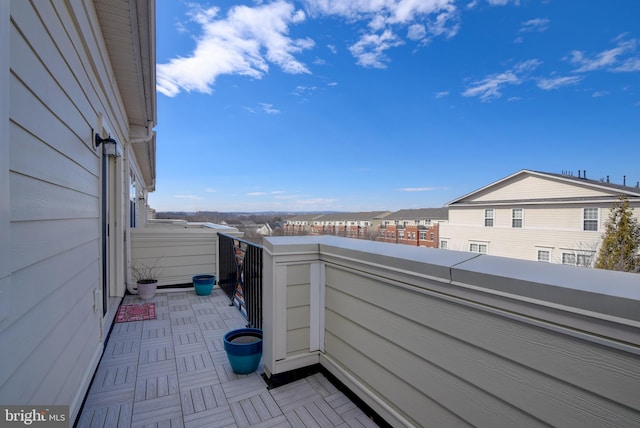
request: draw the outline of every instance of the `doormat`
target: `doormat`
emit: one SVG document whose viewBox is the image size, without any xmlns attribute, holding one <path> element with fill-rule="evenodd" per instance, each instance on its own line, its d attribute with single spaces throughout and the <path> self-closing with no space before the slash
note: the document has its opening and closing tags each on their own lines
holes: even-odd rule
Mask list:
<svg viewBox="0 0 640 428">
<path fill-rule="evenodd" d="M 119 309 L 117 315 L 116 322 L 127 322 L 134 321 L 151 320 L 156 319 L 155 303 L 146 303 L 144 304 L 138 304 L 122 305 Z"/>
</svg>

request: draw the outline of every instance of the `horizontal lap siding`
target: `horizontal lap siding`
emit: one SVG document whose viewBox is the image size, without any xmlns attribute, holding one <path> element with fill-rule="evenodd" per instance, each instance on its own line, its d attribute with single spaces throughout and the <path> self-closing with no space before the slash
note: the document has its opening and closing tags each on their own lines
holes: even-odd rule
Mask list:
<svg viewBox="0 0 640 428">
<path fill-rule="evenodd" d="M 539 198 L 541 194 L 549 198 L 561 198 L 581 196 L 582 197 L 594 197 L 608 195 L 604 192 L 572 183 L 564 183 L 556 180 L 527 175 L 513 180 L 508 180 L 504 183 L 487 190 L 486 193 L 479 193 L 469 200 L 480 201 L 494 201 L 528 199 Z"/>
<path fill-rule="evenodd" d="M 469 241 L 483 241 L 489 243 L 488 252 L 491 255 L 532 260 L 537 260 L 537 247 L 548 247 L 553 249 L 551 262 L 561 263 L 561 249 L 568 249 L 584 251 L 595 251 L 601 239 L 609 209 L 604 207 L 599 208 L 601 224 L 599 231 L 583 231 L 583 209 L 578 207 L 524 207 L 524 228 L 511 228 L 511 208 L 495 207 L 494 227 L 484 227 L 484 208 L 451 210 L 452 223 L 440 225 L 440 237 L 449 240 L 448 249 L 469 251 Z"/>
<path fill-rule="evenodd" d="M 310 294 L 310 270 L 309 265 L 291 265 L 287 271 L 287 355 L 309 352 L 310 342 L 309 338 L 310 314 L 309 298 Z"/>
<path fill-rule="evenodd" d="M 216 233 L 209 232 L 205 229 L 176 229 L 168 232 L 152 228 L 131 230 L 131 245 L 132 265 L 151 267 L 155 265 L 158 271 L 159 285 L 173 285 L 191 282 L 194 275 L 205 274 L 217 274 L 217 245 L 218 237 Z"/>
<path fill-rule="evenodd" d="M 457 417 L 475 426 L 527 426 L 544 424 L 571 426 L 632 426 L 640 424 L 640 362 L 637 356 L 614 350 L 458 304 L 452 303 L 341 269 L 328 267 L 326 274 L 326 352 L 375 392 L 390 398 L 403 397 L 393 405 L 420 425 L 441 426 L 455 424 Z"/>
<path fill-rule="evenodd" d="M 100 159 L 92 145 L 92 127 L 97 124 L 98 99 L 96 78 L 85 65 L 88 59 L 82 57 L 86 41 L 76 31 L 75 22 L 83 22 L 83 14 L 70 19 L 68 6 L 41 1 L 35 2 L 11 2 L 11 25 L 10 34 L 11 56 L 9 128 L 10 142 L 10 204 L 11 304 L 8 325 L 0 333 L 0 362 L 0 402 L 19 404 L 77 404 L 79 387 L 91 373 L 93 363 L 101 348 L 100 311 L 94 310 L 94 291 L 100 289 Z"/>
</svg>

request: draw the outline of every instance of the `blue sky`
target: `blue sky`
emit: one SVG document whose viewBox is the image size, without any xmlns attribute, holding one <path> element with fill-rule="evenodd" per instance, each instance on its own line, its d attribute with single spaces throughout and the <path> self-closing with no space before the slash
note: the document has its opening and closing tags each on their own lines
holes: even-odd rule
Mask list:
<svg viewBox="0 0 640 428">
<path fill-rule="evenodd" d="M 589 178 L 609 177 L 615 183 L 640 181 L 640 1 L 620 0 L 414 0 L 194 1 L 162 0 L 157 2 L 157 189 L 149 199 L 156 210 L 268 211 L 303 211 L 326 210 L 361 211 L 437 207 L 524 168 L 552 172 L 586 170 Z"/>
</svg>

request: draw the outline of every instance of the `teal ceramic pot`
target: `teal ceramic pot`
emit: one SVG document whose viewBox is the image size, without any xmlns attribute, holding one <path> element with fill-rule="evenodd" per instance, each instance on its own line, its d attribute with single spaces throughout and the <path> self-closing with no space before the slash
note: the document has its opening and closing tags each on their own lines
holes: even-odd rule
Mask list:
<svg viewBox="0 0 640 428">
<path fill-rule="evenodd" d="M 262 343 L 263 333 L 261 329 L 249 328 L 243 328 L 230 331 L 224 335 L 224 347 L 233 371 L 239 374 L 248 374 L 254 372 L 257 368 L 262 357 Z"/>
<path fill-rule="evenodd" d="M 215 281 L 215 275 L 197 275 L 192 278 L 196 294 L 201 296 L 205 296 L 211 294 Z"/>
</svg>

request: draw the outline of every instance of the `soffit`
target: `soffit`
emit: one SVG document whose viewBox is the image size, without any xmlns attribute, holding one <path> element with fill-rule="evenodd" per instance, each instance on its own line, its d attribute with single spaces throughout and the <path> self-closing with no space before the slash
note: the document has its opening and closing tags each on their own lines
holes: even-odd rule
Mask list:
<svg viewBox="0 0 640 428">
<path fill-rule="evenodd" d="M 151 137 L 146 141 L 134 143 L 133 148 L 144 179 L 148 189 L 153 190 L 155 186 L 155 135 L 151 136 L 151 129 L 156 125 L 155 36 L 155 0 L 94 0 L 94 5 L 111 64 L 129 121 L 129 140 L 139 139 L 147 135 Z"/>
</svg>

